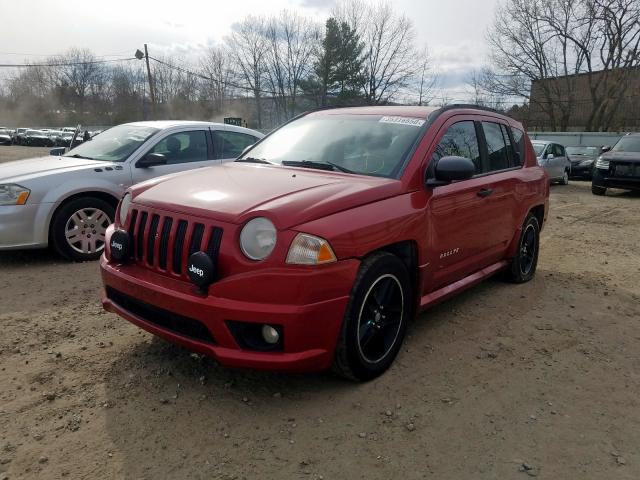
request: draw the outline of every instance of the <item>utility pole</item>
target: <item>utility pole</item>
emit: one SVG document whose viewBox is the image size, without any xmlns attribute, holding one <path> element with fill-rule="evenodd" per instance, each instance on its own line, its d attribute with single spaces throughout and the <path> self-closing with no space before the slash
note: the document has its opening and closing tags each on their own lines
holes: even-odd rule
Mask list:
<svg viewBox="0 0 640 480">
<path fill-rule="evenodd" d="M 155 90 L 153 85 L 151 73 L 150 68 L 148 51 L 147 44 L 144 44 L 144 54 L 145 58 L 148 77 L 152 107 L 152 116 L 155 120 L 155 106 L 156 102 L 155 95 Z"/>
</svg>

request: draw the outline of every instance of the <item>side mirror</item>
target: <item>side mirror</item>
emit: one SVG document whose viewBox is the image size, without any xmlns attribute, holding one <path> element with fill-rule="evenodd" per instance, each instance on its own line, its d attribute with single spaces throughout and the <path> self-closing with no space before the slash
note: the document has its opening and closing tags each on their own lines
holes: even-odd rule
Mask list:
<svg viewBox="0 0 640 480">
<path fill-rule="evenodd" d="M 548 160 L 552 160 L 554 157 L 554 155 L 550 153 L 546 155 L 546 159 Z"/>
<path fill-rule="evenodd" d="M 601 151 L 601 153 L 605 153 L 611 150 L 613 148 L 610 146 L 602 146 Z"/>
<path fill-rule="evenodd" d="M 63 155 L 66 151 L 66 147 L 58 147 L 51 149 L 50 152 L 49 152 L 51 156 L 59 156 Z"/>
<path fill-rule="evenodd" d="M 468 158 L 456 156 L 447 156 L 440 159 L 435 166 L 435 181 L 428 181 L 428 184 L 435 186 L 448 184 L 453 181 L 469 179 L 475 175 L 476 168 L 474 163 Z"/>
<path fill-rule="evenodd" d="M 143 157 L 136 163 L 136 167 L 141 168 L 147 168 L 160 165 L 166 165 L 167 161 L 164 155 L 156 153 L 149 153 Z"/>
</svg>

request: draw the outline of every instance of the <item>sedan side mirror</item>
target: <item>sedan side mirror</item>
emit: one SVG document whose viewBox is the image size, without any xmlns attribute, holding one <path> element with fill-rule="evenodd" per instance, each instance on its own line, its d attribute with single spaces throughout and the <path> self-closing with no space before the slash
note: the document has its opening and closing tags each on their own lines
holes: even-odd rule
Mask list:
<svg viewBox="0 0 640 480">
<path fill-rule="evenodd" d="M 136 162 L 136 168 L 147 168 L 155 166 L 164 165 L 168 162 L 167 161 L 164 155 L 156 153 L 149 153 Z"/>
<path fill-rule="evenodd" d="M 50 152 L 49 152 L 51 156 L 59 156 L 63 155 L 66 151 L 66 147 L 58 147 L 51 149 Z"/>
<path fill-rule="evenodd" d="M 610 146 L 602 146 L 601 151 L 601 153 L 605 153 L 611 150 L 613 148 Z"/>
<path fill-rule="evenodd" d="M 475 164 L 468 158 L 456 156 L 448 156 L 440 158 L 435 166 L 435 180 L 429 180 L 428 184 L 432 186 L 444 185 L 454 181 L 465 180 L 474 176 L 476 172 Z"/>
<path fill-rule="evenodd" d="M 550 153 L 548 155 L 547 153 L 546 159 L 548 160 L 552 160 L 554 157 L 554 155 Z"/>
</svg>

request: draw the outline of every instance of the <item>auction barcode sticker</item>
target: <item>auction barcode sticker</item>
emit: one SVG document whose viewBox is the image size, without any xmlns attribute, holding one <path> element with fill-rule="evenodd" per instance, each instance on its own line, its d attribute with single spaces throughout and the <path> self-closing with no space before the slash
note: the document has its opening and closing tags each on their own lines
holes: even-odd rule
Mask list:
<svg viewBox="0 0 640 480">
<path fill-rule="evenodd" d="M 394 116 L 383 116 L 378 122 L 385 123 L 401 124 L 410 126 L 421 127 L 425 123 L 424 119 L 406 117 Z"/>
</svg>

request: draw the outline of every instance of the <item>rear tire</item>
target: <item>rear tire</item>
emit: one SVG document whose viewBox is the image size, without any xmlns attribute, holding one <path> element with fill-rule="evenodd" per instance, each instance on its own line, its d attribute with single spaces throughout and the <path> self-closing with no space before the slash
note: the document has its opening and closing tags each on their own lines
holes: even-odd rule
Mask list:
<svg viewBox="0 0 640 480">
<path fill-rule="evenodd" d="M 413 295 L 411 289 L 409 275 L 405 266 L 396 256 L 385 252 L 377 252 L 363 261 L 353 287 L 339 336 L 334 359 L 333 370 L 340 376 L 357 381 L 364 381 L 372 379 L 380 375 L 390 367 L 401 347 L 412 310 Z"/>
<path fill-rule="evenodd" d="M 115 217 L 115 208 L 103 199 L 92 197 L 80 197 L 63 204 L 56 213 L 51 223 L 51 238 L 55 251 L 68 260 L 80 262 L 98 259 L 104 250 L 104 236 L 107 226 L 112 223 Z"/>
<path fill-rule="evenodd" d="M 606 194 L 606 187 L 601 187 L 593 185 L 592 186 L 591 191 L 592 189 L 592 194 L 599 196 L 602 196 Z"/>
<path fill-rule="evenodd" d="M 539 252 L 539 239 L 540 227 L 537 218 L 534 214 L 529 213 L 523 225 L 522 230 L 518 244 L 518 250 L 516 255 L 512 260 L 510 265 L 505 275 L 507 280 L 513 283 L 525 283 L 532 279 L 536 271 Z"/>
</svg>

